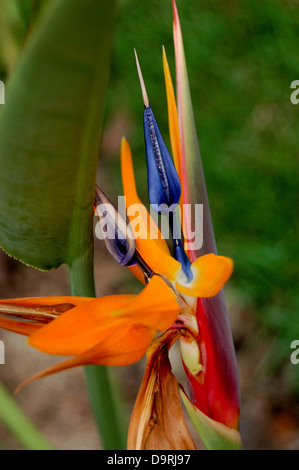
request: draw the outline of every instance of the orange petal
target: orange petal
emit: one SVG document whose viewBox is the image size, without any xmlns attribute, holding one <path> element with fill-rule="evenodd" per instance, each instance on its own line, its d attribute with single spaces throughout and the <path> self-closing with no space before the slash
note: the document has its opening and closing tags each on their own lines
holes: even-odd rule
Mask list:
<svg viewBox="0 0 299 470">
<path fill-rule="evenodd" d="M 86 364 L 90 363 L 89 358 L 93 364 L 100 364 L 112 366 L 123 366 L 138 361 L 145 353 L 157 331 L 142 325 L 132 325 L 132 324 L 119 329 L 114 335 L 114 337 L 109 337 L 104 341 L 100 343 L 83 355 Z"/>
<path fill-rule="evenodd" d="M 61 314 L 80 304 L 90 300 L 89 298 L 77 297 L 44 297 L 42 298 L 31 298 L 9 299 L 4 299 L 0 300 L 0 328 L 28 336 L 36 331 L 46 324 L 55 319 Z"/>
<path fill-rule="evenodd" d="M 20 384 L 16 391 L 17 392 L 26 385 L 34 380 L 45 377 L 58 372 L 79 366 L 95 364 L 114 366 L 123 366 L 139 361 L 146 351 L 156 332 L 142 325 L 131 325 L 121 325 L 122 327 L 112 335 L 109 336 L 103 341 L 75 357 L 59 363 L 31 377 Z"/>
<path fill-rule="evenodd" d="M 38 323 L 32 322 L 21 321 L 8 318 L 0 316 L 0 328 L 20 334 L 27 336 L 29 336 L 42 327 L 42 325 Z"/>
<path fill-rule="evenodd" d="M 34 307 L 50 306 L 62 304 L 72 304 L 76 306 L 80 305 L 92 299 L 88 297 L 63 296 L 62 296 L 55 297 L 38 297 L 28 298 L 6 299 L 0 299 L 0 307 L 4 304 L 20 305 Z"/>
<path fill-rule="evenodd" d="M 175 166 L 181 182 L 182 183 L 181 155 L 181 144 L 180 139 L 178 117 L 174 91 L 166 54 L 164 46 L 163 47 L 163 63 L 164 75 L 166 88 L 168 111 L 168 116 L 169 130 L 171 145 Z"/>
<path fill-rule="evenodd" d="M 145 278 L 143 273 L 140 268 L 136 265 L 134 266 L 130 266 L 129 268 L 130 270 L 137 279 L 143 284 L 145 284 Z"/>
<path fill-rule="evenodd" d="M 151 328 L 161 331 L 168 329 L 174 322 L 180 313 L 180 309 L 173 291 L 160 276 L 154 275 L 147 285 L 142 291 L 122 313 L 136 323 L 140 323 Z"/>
<path fill-rule="evenodd" d="M 164 46 L 163 47 L 163 64 L 164 74 L 166 89 L 167 98 L 168 116 L 169 132 L 173 156 L 176 168 L 181 184 L 181 196 L 179 204 L 180 206 L 181 222 L 183 226 L 183 233 L 188 233 L 185 226 L 186 222 L 185 218 L 183 217 L 184 213 L 184 200 L 185 202 L 184 193 L 183 174 L 182 165 L 181 142 L 180 136 L 178 116 L 176 103 L 172 80 L 170 72 L 166 54 Z"/>
<path fill-rule="evenodd" d="M 65 313 L 30 336 L 29 344 L 46 353 L 62 355 L 79 355 L 110 337 L 112 342 L 118 331 L 133 325 L 141 325 L 158 330 L 171 326 L 180 311 L 173 292 L 160 277 L 155 275 L 139 295 L 115 295 L 92 300 Z"/>
<path fill-rule="evenodd" d="M 91 300 L 84 304 L 70 310 L 42 328 L 37 332 L 30 336 L 28 342 L 34 347 L 46 353 L 62 355 L 77 355 L 83 353 L 117 330 L 120 323 L 116 317 L 111 316 L 111 312 L 122 311 L 132 301 L 135 296 L 129 295 L 113 295 Z"/>
<path fill-rule="evenodd" d="M 163 274 L 169 279 L 174 281 L 178 274 L 181 268 L 181 264 L 170 255 L 168 247 L 165 240 L 145 207 L 141 202 L 137 194 L 133 167 L 131 151 L 127 140 L 123 139 L 121 147 L 121 156 L 122 178 L 124 193 L 126 197 L 126 204 L 130 221 L 133 222 L 137 215 L 133 214 L 129 211 L 137 204 L 136 209 L 140 208 L 138 216 L 139 225 L 142 225 L 142 229 L 139 230 L 139 233 L 145 233 L 144 238 L 140 237 L 136 237 L 136 243 L 143 258 L 155 273 Z"/>
<path fill-rule="evenodd" d="M 121 162 L 122 180 L 127 209 L 131 206 L 137 204 L 145 208 L 140 214 L 140 218 L 144 227 L 144 232 L 148 235 L 154 233 L 158 237 L 152 240 L 162 251 L 169 255 L 169 250 L 166 242 L 157 226 L 147 210 L 138 197 L 133 166 L 131 150 L 129 144 L 124 137 L 121 144 Z M 132 218 L 132 216 L 128 218 Z"/>
<path fill-rule="evenodd" d="M 188 295 L 196 297 L 213 297 L 219 292 L 232 273 L 233 269 L 233 260 L 227 257 L 214 255 L 215 254 L 208 254 L 198 258 L 192 263 L 191 268 L 193 275 L 193 280 L 189 283 L 185 285 L 179 283 L 175 284 L 179 292 Z"/>
</svg>

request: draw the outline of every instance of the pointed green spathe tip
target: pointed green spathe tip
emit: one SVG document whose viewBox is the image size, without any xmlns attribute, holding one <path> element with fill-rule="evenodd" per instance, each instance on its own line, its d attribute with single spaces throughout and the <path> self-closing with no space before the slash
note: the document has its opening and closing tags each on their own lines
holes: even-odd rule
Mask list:
<svg viewBox="0 0 299 470">
<path fill-rule="evenodd" d="M 204 445 L 207 450 L 243 450 L 240 434 L 236 429 L 231 428 L 208 417 L 193 405 L 183 390 L 180 388 L 180 395 L 194 426 Z"/>
</svg>

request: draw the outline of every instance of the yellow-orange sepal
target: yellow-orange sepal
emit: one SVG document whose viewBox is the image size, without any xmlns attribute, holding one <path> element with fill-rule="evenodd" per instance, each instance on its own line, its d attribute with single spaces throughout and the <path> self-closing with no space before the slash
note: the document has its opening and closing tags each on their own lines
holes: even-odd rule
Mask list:
<svg viewBox="0 0 299 470">
<path fill-rule="evenodd" d="M 158 229 L 158 228 L 145 207 L 140 200 L 137 194 L 132 158 L 130 147 L 126 139 L 123 139 L 121 147 L 121 157 L 122 179 L 127 208 L 128 216 L 132 224 L 136 216 L 135 212 L 131 210 L 135 207 L 138 212 L 139 233 L 143 236 L 136 236 L 136 243 L 143 259 L 154 272 L 165 276 L 171 281 L 175 280 L 181 268 L 181 264 L 170 255 L 168 247 L 165 240 Z"/>
<path fill-rule="evenodd" d="M 179 282 L 175 283 L 179 292 L 186 295 L 197 297 L 213 297 L 219 292 L 231 275 L 233 270 L 233 260 L 227 257 L 215 255 L 211 253 L 198 258 L 191 264 L 191 271 L 193 275 L 192 281 L 184 285 Z"/>
<path fill-rule="evenodd" d="M 120 347 L 117 337 L 120 331 L 124 332 L 136 326 L 151 330 L 151 339 L 157 331 L 162 331 L 170 326 L 174 322 L 180 311 L 173 292 L 167 285 L 161 277 L 155 275 L 139 295 L 115 295 L 92 300 L 68 311 L 33 334 L 29 338 L 29 344 L 46 353 L 62 355 L 79 355 L 95 346 L 99 348 L 96 355 L 100 361 L 99 353 L 105 341 L 105 348 L 111 349 L 114 355 L 123 350 L 124 344 Z M 148 345 L 148 334 L 145 340 L 144 353 Z M 128 333 L 128 344 L 131 340 Z"/>
<path fill-rule="evenodd" d="M 154 275 L 143 290 L 137 295 L 117 295 L 104 297 L 96 299 L 78 297 L 57 297 L 47 298 L 13 299 L 0 301 L 0 327 L 19 333 L 27 335 L 29 344 L 44 353 L 75 356 L 38 374 L 24 382 L 22 386 L 34 379 L 46 376 L 56 372 L 77 366 L 91 364 L 114 365 L 126 365 L 139 360 L 145 353 L 152 340 L 158 331 L 163 331 L 171 326 L 175 321 L 180 312 L 180 307 L 177 302 L 175 293 L 168 283 L 160 275 Z"/>
</svg>

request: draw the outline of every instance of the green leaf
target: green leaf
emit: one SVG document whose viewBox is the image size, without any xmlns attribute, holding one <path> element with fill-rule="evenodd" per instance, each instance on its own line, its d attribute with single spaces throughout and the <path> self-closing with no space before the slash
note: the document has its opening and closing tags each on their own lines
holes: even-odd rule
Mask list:
<svg viewBox="0 0 299 470">
<path fill-rule="evenodd" d="M 17 402 L 4 387 L 0 382 L 0 419 L 24 447 L 28 450 L 53 450 L 54 448 L 31 422 L 20 408 Z"/>
<path fill-rule="evenodd" d="M 1 105 L 0 124 L 0 244 L 7 253 L 29 265 L 44 270 L 58 267 L 62 263 L 72 264 L 74 260 L 84 256 L 92 245 L 92 221 L 97 159 L 105 96 L 108 79 L 115 14 L 116 0 L 56 0 L 51 2 L 29 38 L 6 90 L 6 105 Z"/>
<path fill-rule="evenodd" d="M 208 417 L 192 404 L 184 391 L 180 389 L 181 397 L 186 407 L 188 413 L 194 426 L 204 445 L 207 450 L 242 450 L 243 448 L 239 432 L 236 430 L 231 428 Z"/>
</svg>

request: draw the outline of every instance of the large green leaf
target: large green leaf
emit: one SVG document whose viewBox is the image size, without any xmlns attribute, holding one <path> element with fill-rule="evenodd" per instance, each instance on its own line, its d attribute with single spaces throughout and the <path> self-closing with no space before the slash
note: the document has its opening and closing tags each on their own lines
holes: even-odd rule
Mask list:
<svg viewBox="0 0 299 470">
<path fill-rule="evenodd" d="M 55 268 L 63 263 L 72 264 L 74 260 L 84 257 L 92 245 L 92 218 L 98 147 L 109 68 L 116 0 L 52 0 L 27 42 L 6 90 L 6 105 L 1 105 L 0 124 L 0 244 L 6 252 L 25 263 L 44 270 Z"/>
</svg>

